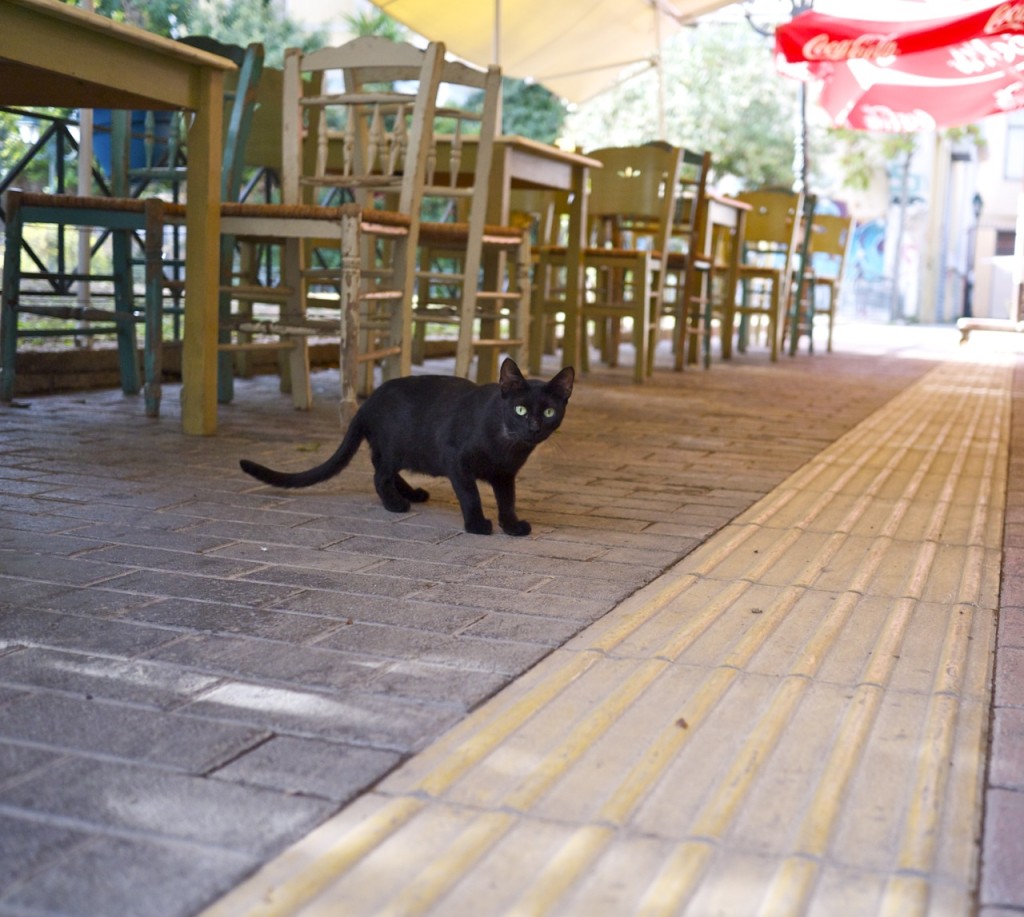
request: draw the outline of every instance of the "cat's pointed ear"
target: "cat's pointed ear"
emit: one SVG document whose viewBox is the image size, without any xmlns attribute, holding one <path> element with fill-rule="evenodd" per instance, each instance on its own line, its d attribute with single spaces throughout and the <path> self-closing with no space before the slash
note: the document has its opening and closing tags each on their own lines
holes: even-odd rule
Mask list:
<svg viewBox="0 0 1024 917">
<path fill-rule="evenodd" d="M 510 358 L 506 358 L 503 362 L 500 368 L 499 383 L 502 395 L 507 395 L 513 392 L 523 389 L 526 385 L 526 381 L 517 364 Z"/>
<path fill-rule="evenodd" d="M 561 398 L 567 401 L 571 395 L 573 389 L 574 379 L 574 368 L 570 366 L 564 368 L 547 384 L 547 388 Z"/>
</svg>

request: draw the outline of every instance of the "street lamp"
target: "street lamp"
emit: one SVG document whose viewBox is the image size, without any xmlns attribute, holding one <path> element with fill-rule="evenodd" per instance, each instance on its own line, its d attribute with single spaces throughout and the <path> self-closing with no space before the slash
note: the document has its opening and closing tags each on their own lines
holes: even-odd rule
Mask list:
<svg viewBox="0 0 1024 917">
<path fill-rule="evenodd" d="M 969 233 L 963 305 L 963 318 L 973 318 L 973 297 L 974 275 L 978 228 L 983 205 L 983 198 L 976 191 L 972 198 L 971 203 L 974 220 L 973 225 Z"/>
</svg>

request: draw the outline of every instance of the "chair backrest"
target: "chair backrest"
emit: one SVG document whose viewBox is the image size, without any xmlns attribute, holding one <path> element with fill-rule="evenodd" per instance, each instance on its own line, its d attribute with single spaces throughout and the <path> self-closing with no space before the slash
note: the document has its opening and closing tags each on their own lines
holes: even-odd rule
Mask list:
<svg viewBox="0 0 1024 917">
<path fill-rule="evenodd" d="M 270 170 L 280 172 L 283 162 L 282 149 L 283 69 L 266 67 L 263 72 L 257 92 L 249 137 L 244 156 L 244 162 L 247 167 Z"/>
<path fill-rule="evenodd" d="M 431 42 L 426 49 L 377 37 L 360 37 L 345 44 L 305 53 L 298 49 L 286 50 L 282 94 L 282 197 L 284 204 L 321 203 L 331 194 L 366 206 L 383 205 L 410 214 L 422 193 L 436 96 L 445 47 Z"/>
<path fill-rule="evenodd" d="M 230 102 L 226 112 L 226 121 L 224 129 L 224 148 L 222 160 L 222 179 L 221 186 L 222 200 L 233 202 L 239 200 L 245 166 L 245 156 L 258 103 L 258 94 L 264 71 L 264 46 L 259 43 L 252 43 L 244 49 L 236 79 L 229 81 L 226 92 Z"/>
<path fill-rule="evenodd" d="M 532 244 L 544 246 L 563 246 L 567 244 L 568 218 L 571 201 L 571 192 L 548 189 L 518 188 L 510 191 L 510 223 L 525 229 L 529 232 Z"/>
<path fill-rule="evenodd" d="M 837 279 L 841 278 L 852 243 L 854 217 L 829 214 L 815 214 L 812 224 L 811 241 L 811 258 L 815 275 L 822 278 Z"/>
<path fill-rule="evenodd" d="M 592 170 L 588 210 L 596 230 L 594 241 L 598 246 L 649 248 L 654 251 L 668 251 L 676 213 L 681 165 L 683 157 L 683 149 L 665 144 L 648 144 L 640 146 L 605 148 L 587 152 L 588 156 L 600 161 L 603 168 Z"/>
<path fill-rule="evenodd" d="M 773 266 L 785 271 L 785 276 L 789 276 L 794 268 L 802 235 L 802 221 L 804 210 L 804 198 L 803 193 L 773 188 L 741 192 L 736 199 L 750 205 L 751 210 L 747 213 L 744 237 L 745 261 L 763 266 Z"/>
<path fill-rule="evenodd" d="M 454 60 L 446 59 L 443 64 L 434 119 L 434 142 L 430 148 L 424 193 L 424 218 L 440 222 L 468 222 L 470 226 L 471 246 L 478 246 L 485 225 L 495 140 L 497 136 L 501 94 L 501 72 L 497 66 L 482 69 Z"/>
<path fill-rule="evenodd" d="M 135 196 L 153 182 L 177 185 L 186 180 L 187 116 L 184 112 L 137 112 L 130 119 L 124 112 L 113 119 L 112 160 L 113 191 L 116 196 Z M 221 173 L 221 200 L 234 201 L 238 199 L 241 186 L 245 151 L 256 106 L 256 99 L 263 72 L 264 46 L 260 43 L 252 43 L 246 47 L 223 43 L 205 36 L 186 36 L 180 42 L 232 60 L 238 68 L 226 75 Z"/>
<path fill-rule="evenodd" d="M 712 163 L 711 153 L 682 148 L 682 160 L 680 166 L 679 186 L 673 223 L 671 248 L 711 259 L 713 239 L 707 220 L 707 185 Z"/>
</svg>

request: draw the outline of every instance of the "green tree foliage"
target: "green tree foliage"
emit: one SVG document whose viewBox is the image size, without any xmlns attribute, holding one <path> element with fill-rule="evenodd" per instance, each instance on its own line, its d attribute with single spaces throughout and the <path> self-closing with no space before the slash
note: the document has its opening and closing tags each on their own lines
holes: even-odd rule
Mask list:
<svg viewBox="0 0 1024 917">
<path fill-rule="evenodd" d="M 224 42 L 245 46 L 252 42 L 262 42 L 265 48 L 265 62 L 267 66 L 280 68 L 283 64 L 285 48 L 296 47 L 311 50 L 329 43 L 326 30 L 311 30 L 290 18 L 283 3 L 260 0 L 195 0 L 188 24 L 189 34 L 210 36 Z"/>
<path fill-rule="evenodd" d="M 517 135 L 551 144 L 560 137 L 567 113 L 565 103 L 543 86 L 529 81 L 509 78 L 504 78 L 502 82 L 502 116 L 501 133 Z M 483 110 L 483 94 L 477 91 L 467 99 L 467 107 L 471 110 Z"/>
<path fill-rule="evenodd" d="M 561 134 L 568 110 L 561 99 L 539 84 L 520 80 L 505 78 L 503 84 L 502 132 L 526 137 L 552 144 Z"/>
<path fill-rule="evenodd" d="M 130 23 L 154 33 L 174 38 L 190 35 L 205 35 L 227 43 L 244 46 L 252 42 L 263 42 L 266 52 L 266 65 L 276 67 L 282 66 L 284 50 L 288 47 L 314 48 L 328 43 L 327 33 L 323 30 L 311 30 L 288 16 L 284 3 L 261 0 L 98 0 L 96 11 L 113 19 Z"/>
<path fill-rule="evenodd" d="M 410 33 L 406 27 L 378 8 L 374 7 L 369 11 L 350 14 L 344 17 L 344 21 L 349 31 L 356 36 L 373 36 L 385 38 L 394 41 L 407 41 Z"/>
<path fill-rule="evenodd" d="M 51 121 L 44 117 L 30 118 L 12 111 L 0 111 L 0 177 L 11 181 L 13 186 L 28 191 L 42 191 L 57 184 L 57 158 L 54 139 L 43 145 L 42 151 L 37 150 L 29 157 L 40 133 L 51 127 Z M 77 153 L 68 140 L 65 148 L 64 179 L 67 187 L 77 188 Z M 51 114 L 56 119 L 66 118 L 69 114 L 66 109 L 44 108 L 36 110 L 41 114 Z"/>
<path fill-rule="evenodd" d="M 188 27 L 193 5 L 192 0 L 95 0 L 95 11 L 116 21 L 123 22 L 166 37 L 179 38 L 190 33 Z M 75 0 L 65 0 L 73 4 Z"/>
<path fill-rule="evenodd" d="M 730 174 L 749 187 L 764 184 L 792 185 L 793 181 L 794 138 L 797 119 L 797 83 L 780 79 L 775 72 L 769 42 L 744 24 L 707 23 L 682 31 L 664 48 L 665 137 L 659 138 L 657 105 L 658 91 L 656 71 L 650 69 L 580 107 L 567 121 L 571 139 L 584 149 L 645 142 L 656 138 L 695 148 L 713 150 L 716 179 Z"/>
</svg>

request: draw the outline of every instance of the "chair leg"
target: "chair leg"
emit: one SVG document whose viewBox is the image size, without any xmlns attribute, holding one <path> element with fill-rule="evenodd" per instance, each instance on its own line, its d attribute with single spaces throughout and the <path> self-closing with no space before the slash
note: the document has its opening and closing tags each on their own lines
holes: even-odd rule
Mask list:
<svg viewBox="0 0 1024 917">
<path fill-rule="evenodd" d="M 6 200 L 6 219 L 5 223 L 6 241 L 0 294 L 0 402 L 9 403 L 13 400 L 17 344 L 18 298 L 23 221 L 21 217 L 20 194 L 8 193 Z"/>
<path fill-rule="evenodd" d="M 637 297 L 639 310 L 634 319 L 634 329 L 633 333 L 635 353 L 634 381 L 639 384 L 645 382 L 650 373 L 648 367 L 653 358 L 651 343 L 653 336 L 653 328 L 650 305 L 652 293 L 650 279 L 651 271 L 644 269 L 642 278 L 634 277 L 634 293 Z M 618 343 L 618 334 L 616 334 L 616 347 Z"/>
<path fill-rule="evenodd" d="M 701 329 L 703 349 L 703 364 L 705 369 L 710 369 L 711 365 L 711 338 L 713 318 L 713 306 L 710 292 L 703 305 L 703 320 Z"/>
<path fill-rule="evenodd" d="M 244 241 L 237 245 L 238 260 L 238 276 L 240 284 L 256 288 L 261 284 L 261 247 L 251 241 Z M 253 374 L 253 362 L 251 352 L 240 350 L 234 354 L 230 371 L 232 378 L 251 378 Z M 253 318 L 253 303 L 248 300 L 240 300 L 234 305 L 233 314 L 227 317 L 251 322 Z M 228 252 L 229 260 L 226 267 L 222 267 L 224 283 L 228 285 L 232 283 L 234 252 Z M 236 340 L 241 344 L 251 343 L 252 335 L 245 332 L 236 332 Z M 266 251 L 271 251 L 275 246 L 266 246 Z M 228 312 L 233 312 L 229 301 Z"/>
<path fill-rule="evenodd" d="M 521 365 L 526 366 L 531 352 L 530 343 L 532 308 L 532 255 L 530 238 L 526 234 L 517 250 L 513 281 L 519 294 L 513 312 L 515 316 L 515 327 L 511 329 L 510 337 L 522 342 L 514 348 L 515 360 Z"/>
<path fill-rule="evenodd" d="M 814 330 L 815 310 L 815 305 L 813 291 L 813 285 L 806 291 L 807 299 L 807 316 L 808 350 L 810 354 L 814 354 L 814 339 L 813 334 Z"/>
<path fill-rule="evenodd" d="M 833 333 L 835 320 L 836 304 L 836 290 L 834 286 L 829 285 L 828 288 L 829 299 L 827 315 L 828 326 L 827 335 L 827 352 L 831 354 L 833 347 Z"/>
<path fill-rule="evenodd" d="M 122 389 L 126 395 L 137 395 L 141 388 L 136 327 L 134 317 L 134 302 L 131 257 L 131 230 L 113 230 L 112 238 L 114 274 L 116 278 L 114 286 L 115 310 L 118 317 L 117 337 Z"/>
<path fill-rule="evenodd" d="M 539 375 L 542 371 L 543 354 L 554 352 L 554 343 L 556 327 L 556 309 L 553 300 L 553 277 L 556 267 L 544 253 L 540 254 L 534 272 L 534 284 L 531 290 L 530 325 L 529 330 L 529 368 L 532 375 Z M 563 363 L 567 362 L 567 355 L 563 354 Z"/>
<path fill-rule="evenodd" d="M 753 289 L 754 281 L 742 281 L 741 304 L 739 311 L 739 321 L 736 333 L 736 345 L 738 353 L 745 353 L 748 345 L 750 320 L 748 311 L 754 299 L 761 294 Z"/>
<path fill-rule="evenodd" d="M 288 291 L 286 301 L 282 306 L 281 315 L 282 324 L 287 325 L 296 324 L 302 311 L 301 305 L 304 295 L 302 269 L 306 255 L 303 241 L 298 239 L 285 239 L 281 251 L 281 285 Z M 282 352 L 279 356 L 280 392 L 289 394 L 293 392 L 292 370 L 296 363 L 291 352 Z M 302 396 L 301 391 L 299 395 L 300 401 Z M 303 380 L 299 380 L 300 387 Z"/>
<path fill-rule="evenodd" d="M 291 381 L 291 391 L 293 406 L 300 410 L 309 410 L 312 405 L 312 397 L 310 377 L 310 364 L 308 343 L 305 335 L 296 335 L 293 340 L 293 346 L 288 349 L 288 368 Z"/>
<path fill-rule="evenodd" d="M 455 375 L 468 379 L 474 354 L 474 338 L 476 323 L 479 279 L 483 258 L 483 251 L 470 245 L 470 250 L 465 253 L 462 266 L 462 282 L 458 335 L 458 340 L 456 348 Z"/>
<path fill-rule="evenodd" d="M 340 289 L 340 320 L 341 324 L 339 336 L 340 384 L 339 414 L 342 426 L 346 428 L 356 413 L 358 392 L 360 304 L 362 281 L 362 258 L 361 217 L 357 215 L 347 215 L 342 218 L 341 245 L 342 274 Z"/>
<path fill-rule="evenodd" d="M 389 307 L 388 345 L 400 348 L 397 354 L 385 357 L 382 363 L 382 381 L 410 375 L 413 362 L 414 330 L 415 324 L 412 311 L 412 295 L 416 279 L 415 251 L 407 234 L 394 239 L 390 244 L 390 256 L 393 267 L 393 288 L 401 294 Z M 362 285 L 361 277 L 357 282 L 358 286 Z"/>
<path fill-rule="evenodd" d="M 770 360 L 777 363 L 779 352 L 782 348 L 784 329 L 785 314 L 782 299 L 781 283 L 773 282 L 771 296 L 771 313 L 768 324 L 768 333 L 770 337 Z"/>
<path fill-rule="evenodd" d="M 221 292 L 219 296 L 219 326 L 218 340 L 221 345 L 230 345 L 232 334 L 228 327 L 232 317 L 230 286 L 234 251 L 234 239 L 225 235 L 221 240 L 220 259 L 220 276 Z M 235 368 L 234 353 L 229 350 L 221 350 L 217 357 L 217 399 L 219 404 L 229 404 L 233 401 Z"/>
<path fill-rule="evenodd" d="M 538 294 L 533 302 L 529 333 L 529 370 L 532 375 L 537 376 L 542 372 L 542 361 L 544 349 L 544 340 L 548 322 L 547 318 L 545 298 L 543 294 L 543 286 L 538 288 Z M 538 273 L 542 268 L 538 265 Z"/>
<path fill-rule="evenodd" d="M 145 408 L 147 416 L 159 417 L 162 389 L 163 275 L 162 246 L 163 224 L 163 202 L 158 199 L 149 199 L 145 205 L 145 294 L 144 385 Z"/>
<path fill-rule="evenodd" d="M 426 331 L 428 310 L 424 307 L 412 327 L 411 354 L 411 364 L 422 365 L 425 359 L 426 347 Z M 421 278 L 416 282 L 418 303 L 425 304 L 429 302 L 430 289 L 429 280 Z"/>
</svg>

